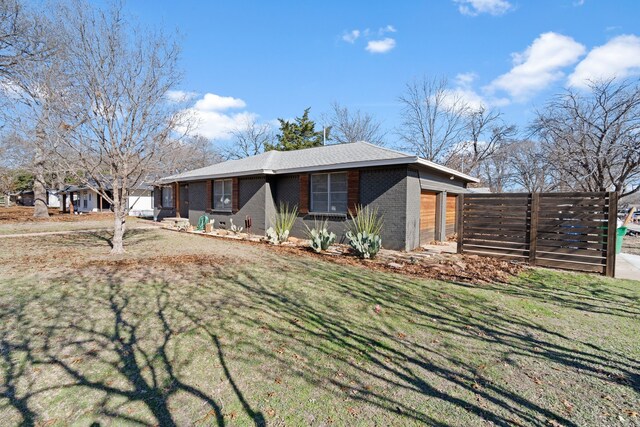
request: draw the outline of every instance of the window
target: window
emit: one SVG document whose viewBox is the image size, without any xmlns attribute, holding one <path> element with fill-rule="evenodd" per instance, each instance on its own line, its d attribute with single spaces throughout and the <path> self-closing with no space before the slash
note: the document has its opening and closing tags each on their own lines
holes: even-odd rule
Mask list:
<svg viewBox="0 0 640 427">
<path fill-rule="evenodd" d="M 92 195 L 90 192 L 88 195 L 88 200 L 91 201 L 92 199 Z"/>
<path fill-rule="evenodd" d="M 170 208 L 174 207 L 174 203 L 173 188 L 172 186 L 168 186 L 166 187 L 162 187 L 161 192 L 161 206 L 166 208 Z"/>
<path fill-rule="evenodd" d="M 347 213 L 347 173 L 327 173 L 325 174 L 315 174 L 311 175 L 311 211 L 315 212 L 338 213 Z"/>
<path fill-rule="evenodd" d="M 213 187 L 213 210 L 219 210 L 230 211 L 232 208 L 232 179 L 226 179 L 222 180 L 215 180 Z"/>
</svg>

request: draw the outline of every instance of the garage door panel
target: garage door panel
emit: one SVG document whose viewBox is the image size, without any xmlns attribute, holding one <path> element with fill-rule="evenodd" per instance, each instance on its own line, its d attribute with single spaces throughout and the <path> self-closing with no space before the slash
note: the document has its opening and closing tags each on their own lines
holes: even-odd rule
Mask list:
<svg viewBox="0 0 640 427">
<path fill-rule="evenodd" d="M 447 194 L 446 201 L 446 236 L 448 237 L 456 233 L 457 213 L 457 195 Z"/>
<path fill-rule="evenodd" d="M 436 213 L 436 193 L 423 191 L 420 197 L 420 244 L 427 244 L 435 239 Z"/>
</svg>

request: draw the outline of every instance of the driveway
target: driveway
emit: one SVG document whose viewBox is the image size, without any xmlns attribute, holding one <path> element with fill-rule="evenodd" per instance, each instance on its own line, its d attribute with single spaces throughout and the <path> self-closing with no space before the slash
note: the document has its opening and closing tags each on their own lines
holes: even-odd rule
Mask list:
<svg viewBox="0 0 640 427">
<path fill-rule="evenodd" d="M 618 278 L 636 280 L 640 280 L 640 255 L 637 255 L 625 253 L 621 253 L 616 255 L 616 262 L 615 277 Z"/>
</svg>

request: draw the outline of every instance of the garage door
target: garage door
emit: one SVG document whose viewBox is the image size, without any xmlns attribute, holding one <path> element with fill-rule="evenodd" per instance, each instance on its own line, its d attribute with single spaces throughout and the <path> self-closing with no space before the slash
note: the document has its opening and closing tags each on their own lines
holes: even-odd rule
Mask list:
<svg viewBox="0 0 640 427">
<path fill-rule="evenodd" d="M 446 201 L 446 238 L 456 233 L 457 206 L 457 195 L 447 194 Z"/>
<path fill-rule="evenodd" d="M 435 236 L 436 214 L 436 193 L 423 191 L 421 194 L 420 203 L 420 244 L 427 244 L 434 240 Z"/>
</svg>

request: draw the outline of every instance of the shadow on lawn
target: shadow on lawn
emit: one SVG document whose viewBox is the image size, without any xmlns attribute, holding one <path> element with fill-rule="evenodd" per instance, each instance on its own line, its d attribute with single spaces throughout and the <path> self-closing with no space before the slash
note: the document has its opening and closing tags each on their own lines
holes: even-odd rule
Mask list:
<svg viewBox="0 0 640 427">
<path fill-rule="evenodd" d="M 197 387 L 187 383 L 195 378 L 182 379 L 181 368 L 190 362 L 175 344 L 181 336 L 201 327 L 195 317 L 179 320 L 172 317 L 172 303 L 166 291 L 168 285 L 163 282 L 149 283 L 145 296 L 153 301 L 142 301 L 135 295 L 125 290 L 120 274 L 106 269 L 101 271 L 107 283 L 107 293 L 98 296 L 88 292 L 82 296 L 82 286 L 74 287 L 73 297 L 65 291 L 66 298 L 55 304 L 36 297 L 9 310 L 0 309 L 0 348 L 3 389 L 0 394 L 21 416 L 20 425 L 33 426 L 38 424 L 37 413 L 28 403 L 32 398 L 47 392 L 73 388 L 75 394 L 84 394 L 93 390 L 102 393 L 103 398 L 92 405 L 94 412 L 105 418 L 150 426 L 169 426 L 184 425 L 185 421 L 175 421 L 168 401 L 177 394 L 188 395 L 201 401 L 208 409 L 202 421 L 214 422 L 221 427 L 226 424 L 220 405 L 209 395 Z M 248 414 L 258 427 L 266 425 L 263 414 L 253 410 L 237 386 L 227 365 L 222 347 L 216 335 L 209 334 L 225 376 Z M 153 417 L 153 422 L 129 414 L 125 407 L 138 402 L 144 404 Z M 57 368 L 57 373 L 48 385 L 39 385 L 47 381 L 40 371 Z M 37 307 L 41 310 L 42 304 L 46 304 L 40 326 L 32 308 Z M 63 383 L 59 382 L 62 377 L 68 379 Z M 151 269 L 145 273 L 152 275 Z"/>
<path fill-rule="evenodd" d="M 21 416 L 23 425 L 34 425 L 38 417 L 30 399 L 53 390 L 69 389 L 94 396 L 92 411 L 107 419 L 145 425 L 169 426 L 194 423 L 194 419 L 177 419 L 170 400 L 188 397 L 206 406 L 204 421 L 224 426 L 227 419 L 218 397 L 197 382 L 189 368 L 195 356 L 191 341 L 203 336 L 210 378 L 219 371 L 248 417 L 257 425 L 266 425 L 265 416 L 254 405 L 262 396 L 244 394 L 237 377 L 248 377 L 250 372 L 234 372 L 225 352 L 231 351 L 248 366 L 249 359 L 261 354 L 262 360 L 277 363 L 292 375 L 341 398 L 364 402 L 382 412 L 411 421 L 445 426 L 443 422 L 432 417 L 422 404 L 411 404 L 412 399 L 434 399 L 500 426 L 519 424 L 545 425 L 552 421 L 567 426 L 577 425 L 568 415 L 537 403 L 485 377 L 482 367 L 438 342 L 435 337 L 454 337 L 476 356 L 501 355 L 497 363 L 515 364 L 519 358 L 543 361 L 571 372 L 578 370 L 601 381 L 618 384 L 634 392 L 640 391 L 639 362 L 595 345 L 568 337 L 538 324 L 523 314 L 504 314 L 491 302 L 463 290 L 468 285 L 458 284 L 461 292 L 448 293 L 405 277 L 310 262 L 306 259 L 272 257 L 258 265 L 234 265 L 206 270 L 206 276 L 193 275 L 198 265 L 185 266 L 176 273 L 182 279 L 170 282 L 154 266 L 138 267 L 145 284 L 128 283 L 129 272 L 112 268 L 95 269 L 73 278 L 63 277 L 28 297 L 19 296 L 0 305 L 0 362 L 4 380 L 0 394 Z M 427 331 L 434 339 L 428 342 L 398 333 L 396 323 L 385 323 L 386 313 L 401 324 Z M 313 277 L 309 297 L 296 283 L 300 272 Z M 132 415 L 131 404 L 143 404 L 153 419 Z M 628 307 L 621 311 L 609 302 L 612 315 L 623 316 L 635 311 Z M 590 304 L 601 307 L 608 296 L 594 294 Z M 221 337 L 233 337 L 235 347 L 224 348 Z M 372 308 L 380 304 L 383 315 L 376 318 Z M 352 371 L 352 376 L 336 374 L 335 369 Z M 264 275 L 264 262 L 270 263 L 271 274 Z M 288 349 L 278 350 L 280 340 L 288 344 Z M 347 301 L 367 312 L 357 312 Z M 262 331 L 256 336 L 244 331 Z M 98 283 L 87 283 L 88 276 Z"/>
</svg>

